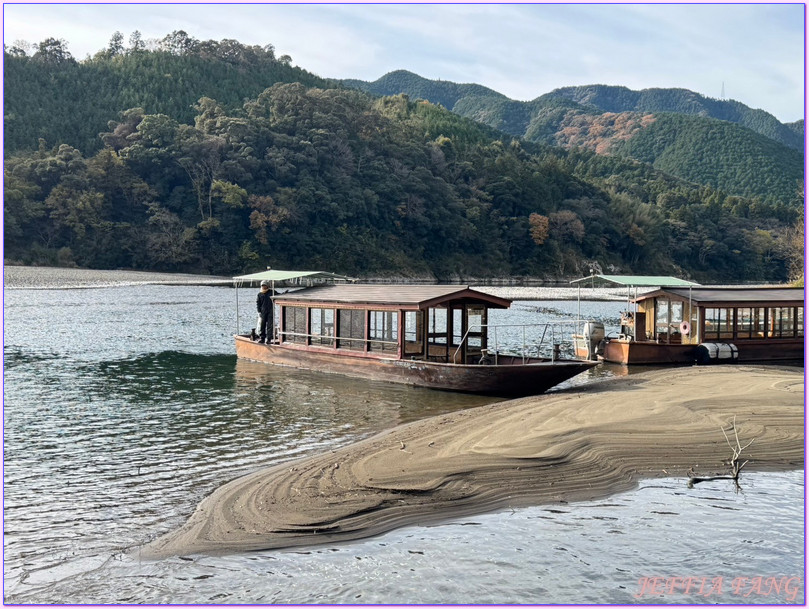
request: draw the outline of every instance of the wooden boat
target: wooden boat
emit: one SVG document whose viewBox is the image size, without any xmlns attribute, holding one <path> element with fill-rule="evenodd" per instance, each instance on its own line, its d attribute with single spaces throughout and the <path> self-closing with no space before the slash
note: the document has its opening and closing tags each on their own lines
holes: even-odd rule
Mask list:
<svg viewBox="0 0 809 609">
<path fill-rule="evenodd" d="M 626 364 L 674 364 L 728 362 L 804 362 L 804 288 L 778 287 L 712 287 L 700 286 L 687 288 L 661 288 L 634 298 L 635 311 L 625 313 L 621 321 L 621 332 L 618 337 L 607 337 L 603 346 L 604 361 Z"/>
<path fill-rule="evenodd" d="M 558 357 L 558 345 L 547 357 L 525 356 L 526 348 L 519 354 L 502 354 L 497 344 L 491 345 L 488 309 L 507 309 L 512 301 L 473 290 L 467 286 L 338 284 L 313 287 L 277 295 L 274 300 L 279 311 L 273 340 L 268 344 L 256 343 L 247 333 L 234 336 L 237 357 L 267 363 L 446 390 L 509 396 L 538 394 L 594 366 L 596 362 Z"/>
<path fill-rule="evenodd" d="M 611 350 L 618 352 L 620 341 L 627 339 L 628 343 L 635 340 L 622 318 L 621 332 L 617 338 L 605 336 L 604 324 L 594 320 L 588 321 L 581 320 L 582 287 L 586 288 L 588 283 L 593 289 L 597 286 L 619 286 L 627 289 L 626 297 L 628 309 L 632 305 L 633 291 L 636 301 L 638 297 L 638 288 L 689 288 L 700 287 L 697 283 L 671 276 L 607 275 L 594 273 L 589 276 L 570 281 L 578 286 L 579 314 L 579 332 L 573 334 L 574 352 L 577 357 L 588 359 L 605 359 L 604 352 L 606 343 L 616 341 Z M 633 345 L 633 356 L 641 362 L 663 360 L 671 356 L 676 357 L 675 361 L 681 361 L 683 356 L 676 347 L 669 352 L 658 352 L 656 341 L 646 345 Z M 643 352 L 645 346 L 655 350 L 650 356 Z M 628 311 L 624 316 L 631 318 L 634 314 Z M 628 363 L 619 359 L 607 360 Z M 660 361 L 657 363 L 675 363 L 666 361 Z"/>
</svg>

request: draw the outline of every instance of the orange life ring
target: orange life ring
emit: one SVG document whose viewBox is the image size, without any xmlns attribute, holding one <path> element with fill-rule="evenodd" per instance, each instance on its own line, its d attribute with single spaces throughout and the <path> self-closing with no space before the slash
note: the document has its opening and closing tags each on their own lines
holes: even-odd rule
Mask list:
<svg viewBox="0 0 809 609">
<path fill-rule="evenodd" d="M 689 322 L 685 321 L 683 321 L 680 325 L 680 330 L 682 334 L 687 335 L 690 333 L 690 326 Z"/>
</svg>

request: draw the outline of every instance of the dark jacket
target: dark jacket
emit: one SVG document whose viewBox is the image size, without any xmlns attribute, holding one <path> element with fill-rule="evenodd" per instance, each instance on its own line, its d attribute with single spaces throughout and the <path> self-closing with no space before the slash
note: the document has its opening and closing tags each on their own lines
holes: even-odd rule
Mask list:
<svg viewBox="0 0 809 609">
<path fill-rule="evenodd" d="M 257 312 L 263 317 L 271 317 L 273 313 L 273 303 L 272 298 L 273 294 L 273 290 L 269 290 L 265 293 L 260 291 L 257 296 Z"/>
</svg>

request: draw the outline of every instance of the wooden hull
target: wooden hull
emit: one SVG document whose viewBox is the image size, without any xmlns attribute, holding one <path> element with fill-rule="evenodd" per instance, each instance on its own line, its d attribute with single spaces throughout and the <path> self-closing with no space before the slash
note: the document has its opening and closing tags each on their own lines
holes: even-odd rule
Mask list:
<svg viewBox="0 0 809 609">
<path fill-rule="evenodd" d="M 522 359 L 500 357 L 498 365 L 468 365 L 367 356 L 362 353 L 343 352 L 338 353 L 328 350 L 317 350 L 293 344 L 275 345 L 258 344 L 243 336 L 234 336 L 237 357 L 269 364 L 286 366 L 362 378 L 408 384 L 435 389 L 506 396 L 522 396 L 539 394 L 595 366 L 598 362 L 571 360 L 560 360 L 556 361 L 533 359 L 522 364 Z"/>
<path fill-rule="evenodd" d="M 608 362 L 627 364 L 663 365 L 668 364 L 693 364 L 696 360 L 696 345 L 678 345 L 660 344 L 649 341 L 633 341 L 621 339 L 611 339 L 605 344 L 603 359 Z M 773 342 L 773 340 L 765 341 L 746 340 L 733 343 L 738 348 L 738 358 L 732 361 L 740 363 L 802 361 L 804 356 L 802 339 Z"/>
</svg>

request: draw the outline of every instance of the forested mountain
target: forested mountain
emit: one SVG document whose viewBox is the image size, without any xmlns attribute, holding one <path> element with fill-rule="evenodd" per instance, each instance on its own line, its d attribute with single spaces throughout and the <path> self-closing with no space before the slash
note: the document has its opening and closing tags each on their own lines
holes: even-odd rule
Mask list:
<svg viewBox="0 0 809 609">
<path fill-rule="evenodd" d="M 791 123 L 787 123 L 786 126 L 788 127 L 797 134 L 798 134 L 802 142 L 804 139 L 804 119 Z"/>
<path fill-rule="evenodd" d="M 566 107 L 584 110 L 615 113 L 630 112 L 656 113 L 661 112 L 684 114 L 719 119 L 738 124 L 796 150 L 803 150 L 803 120 L 784 125 L 772 115 L 762 110 L 750 108 L 734 100 L 720 100 L 709 98 L 689 90 L 673 88 L 666 89 L 656 88 L 634 91 L 622 86 L 594 85 L 559 88 L 530 102 L 517 102 L 489 88 L 474 84 L 459 84 L 448 81 L 431 81 L 403 69 L 388 73 L 375 81 L 343 80 L 343 84 L 379 95 L 392 95 L 404 93 L 415 99 L 424 99 L 444 105 L 448 109 L 468 117 L 471 107 L 489 115 L 489 119 L 480 121 L 500 129 L 494 121 L 523 122 L 523 131 L 511 135 L 523 135 L 534 116 L 545 108 L 554 106 L 553 99 L 574 102 Z M 503 117 L 503 102 L 514 104 L 509 111 L 514 115 L 511 120 Z M 486 105 L 491 106 L 487 113 Z"/>
<path fill-rule="evenodd" d="M 414 99 L 424 99 L 443 106 L 450 110 L 454 110 L 455 105 L 462 99 L 470 97 L 481 97 L 504 101 L 509 101 L 507 97 L 489 88 L 475 84 L 459 84 L 448 81 L 435 81 L 427 79 L 405 70 L 398 70 L 389 73 L 372 83 L 359 80 L 347 79 L 341 81 L 343 85 L 362 90 L 380 96 L 389 96 L 404 93 Z"/>
<path fill-rule="evenodd" d="M 343 82 L 377 94 L 405 93 L 414 98 L 422 98 L 442 105 L 456 113 L 525 139 L 569 148 L 584 145 L 601 154 L 619 155 L 647 162 L 676 176 L 742 196 L 758 196 L 787 202 L 792 201 L 803 178 L 803 121 L 785 125 L 765 111 L 751 109 L 738 102 L 711 99 L 684 89 L 651 89 L 635 92 L 623 87 L 596 85 L 558 89 L 529 102 L 514 101 L 483 87 L 427 80 L 405 71 L 396 71 L 372 83 Z"/>
<path fill-rule="evenodd" d="M 802 151 L 804 146 L 803 138 L 770 114 L 760 109 L 752 109 L 741 103 L 734 100 L 721 100 L 709 98 L 689 90 L 673 88 L 668 89 L 654 88 L 636 91 L 621 86 L 591 85 L 557 89 L 539 98 L 564 98 L 586 106 L 591 106 L 603 112 L 633 112 L 655 113 L 662 112 L 683 114 L 718 119 L 738 124 L 793 149 Z"/>
<path fill-rule="evenodd" d="M 726 192 L 796 203 L 803 176 L 803 156 L 797 151 L 780 145 L 772 140 L 725 121 L 672 113 L 640 114 L 642 113 L 594 114 L 567 113 L 555 135 L 555 142 L 565 147 L 582 146 L 598 152 L 627 157 L 648 163 L 656 168 L 698 184 L 708 184 Z"/>
<path fill-rule="evenodd" d="M 214 98 L 226 107 L 241 107 L 245 99 L 256 96 L 275 82 L 300 82 L 308 86 L 329 86 L 327 81 L 292 65 L 288 56 L 275 57 L 273 45 L 263 47 L 242 45 L 235 40 L 199 41 L 179 30 L 162 39 L 156 51 L 146 51 L 137 36 L 129 48 L 125 48 L 121 37 L 113 36 L 109 47 L 88 60 L 78 62 L 70 54 L 62 40 L 50 39 L 40 43 L 30 58 L 22 49 L 12 47 L 4 52 L 4 149 L 6 155 L 22 150 L 37 150 L 40 137 L 50 146 L 66 143 L 87 154 L 98 151 L 103 145 L 98 136 L 123 109 L 139 107 L 148 113 L 163 113 L 185 123 L 193 120 L 195 103 L 203 96 Z"/>
<path fill-rule="evenodd" d="M 600 155 L 583 147 L 570 150 L 522 141 L 425 101 L 412 101 L 403 95 L 379 97 L 319 81 L 321 86 L 278 82 L 243 100 L 239 85 L 225 95 L 227 103 L 202 94 L 193 104 L 190 117 L 182 107 L 161 111 L 123 106 L 85 152 L 76 141 L 40 140 L 35 150 L 18 148 L 6 157 L 4 167 L 4 235 L 7 261 L 106 268 L 130 268 L 231 274 L 273 267 L 318 268 L 360 276 L 398 275 L 445 279 L 528 276 L 551 279 L 574 276 L 596 269 L 618 272 L 671 273 L 701 280 L 785 280 L 799 255 L 793 245 L 798 209 L 783 202 L 738 197 L 672 177 L 647 164 L 616 156 Z M 186 47 L 99 55 L 86 62 L 101 73 L 125 62 L 145 88 L 139 94 L 160 97 L 148 83 L 164 82 L 191 58 Z M 6 50 L 6 65 L 18 61 L 13 70 L 55 72 L 35 56 L 13 56 Z M 232 58 L 250 48 L 231 48 L 234 54 L 206 59 L 206 74 L 229 73 Z M 283 78 L 317 78 L 267 58 Z M 198 91 L 194 72 L 191 68 L 183 80 L 191 91 Z M 71 101 L 62 115 L 67 122 L 76 106 Z M 573 102 L 556 100 L 562 110 Z M 57 87 L 50 97 L 63 100 Z"/>
</svg>

